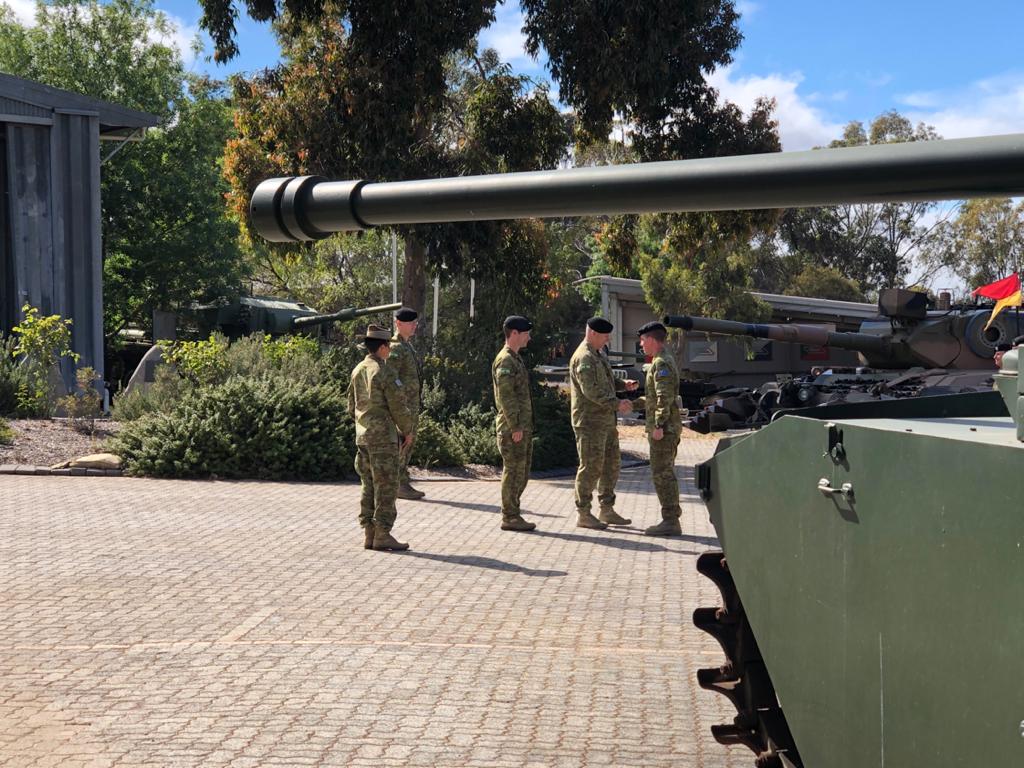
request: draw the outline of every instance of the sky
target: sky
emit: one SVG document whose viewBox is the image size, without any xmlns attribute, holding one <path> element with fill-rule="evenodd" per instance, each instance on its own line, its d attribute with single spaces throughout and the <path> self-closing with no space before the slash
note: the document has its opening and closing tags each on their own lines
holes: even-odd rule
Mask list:
<svg viewBox="0 0 1024 768">
<path fill-rule="evenodd" d="M 933 126 L 944 139 L 1024 131 L 1024 69 L 1019 38 L 1024 27 L 1024 4 L 1017 0 L 978 0 L 972 3 L 950 0 L 862 0 L 856 5 L 806 0 L 737 0 L 743 40 L 730 65 L 711 74 L 709 79 L 722 96 L 748 111 L 759 96 L 774 97 L 784 150 L 794 151 L 822 145 L 840 136 L 843 126 L 855 119 L 867 124 L 884 111 L 895 109 L 912 120 Z M 178 25 L 175 40 L 192 70 L 222 77 L 237 71 L 251 71 L 275 64 L 279 53 L 268 25 L 256 23 L 241 14 L 237 23 L 240 56 L 225 66 L 211 62 L 212 43 L 205 36 L 206 56 L 193 57 L 189 43 L 199 32 L 200 5 L 194 0 L 155 0 L 155 4 Z M 495 49 L 520 72 L 546 82 L 545 60 L 533 60 L 524 52 L 520 6 L 514 0 L 499 5 L 495 23 L 481 34 L 481 44 Z M 21 18 L 31 19 L 34 0 L 5 0 Z"/>
<path fill-rule="evenodd" d="M 819 146 L 839 136 L 846 123 L 856 119 L 866 124 L 884 111 L 895 109 L 914 121 L 933 125 L 943 138 L 1024 132 L 1024 65 L 1019 38 L 1024 27 L 1024 3 L 1010 0 L 978 0 L 972 3 L 950 0 L 862 0 L 857 5 L 805 0 L 738 0 L 743 39 L 732 64 L 711 74 L 709 79 L 724 97 L 747 111 L 759 96 L 774 97 L 784 150 L 793 151 Z M 205 37 L 206 56 L 193 57 L 189 43 L 199 31 L 200 6 L 193 0 L 155 0 L 156 7 L 167 13 L 179 28 L 175 39 L 192 70 L 219 77 L 274 65 L 279 55 L 269 27 L 240 15 L 237 25 L 240 56 L 225 66 L 210 61 L 211 42 Z M 548 80 L 543 59 L 533 60 L 523 51 L 522 18 L 517 1 L 499 5 L 495 23 L 481 34 L 481 45 L 494 48 L 518 71 L 540 80 Z M 21 18 L 31 19 L 33 0 L 5 0 Z"/>
</svg>

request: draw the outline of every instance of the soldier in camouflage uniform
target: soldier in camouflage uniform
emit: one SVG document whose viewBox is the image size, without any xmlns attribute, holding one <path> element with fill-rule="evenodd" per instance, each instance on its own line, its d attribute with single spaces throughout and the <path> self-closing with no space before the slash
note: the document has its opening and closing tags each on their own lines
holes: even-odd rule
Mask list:
<svg viewBox="0 0 1024 768">
<path fill-rule="evenodd" d="M 405 384 L 396 376 L 393 368 L 386 364 L 390 350 L 390 335 L 386 329 L 370 324 L 364 340 L 368 353 L 353 371 L 348 395 L 348 409 L 356 424 L 356 449 L 355 468 L 360 477 L 362 488 L 359 519 L 365 533 L 364 548 L 379 550 L 406 550 L 409 544 L 396 541 L 390 533 L 397 515 L 395 502 L 398 484 L 400 442 L 399 433 L 404 436 L 400 445 L 405 449 L 412 443 L 412 432 L 415 422 L 404 393 Z"/>
<path fill-rule="evenodd" d="M 645 396 L 632 402 L 633 409 L 646 411 L 646 431 L 648 439 L 652 477 L 661 508 L 662 522 L 645 530 L 647 536 L 681 536 L 678 483 L 675 471 L 675 460 L 680 437 L 681 416 L 677 400 L 679 389 L 679 373 L 674 358 L 666 346 L 667 330 L 661 322 L 649 322 L 637 331 L 644 354 L 651 357 L 645 380 Z"/>
<path fill-rule="evenodd" d="M 615 492 L 621 461 L 615 413 L 628 413 L 631 409 L 629 401 L 618 397 L 617 392 L 637 389 L 636 381 L 621 382 L 614 378 L 610 364 L 600 350 L 607 344 L 613 325 L 602 317 L 592 317 L 587 322 L 586 336 L 570 359 L 571 416 L 579 459 L 575 485 L 575 496 L 578 528 L 605 529 L 609 525 L 628 525 L 631 521 L 614 512 Z M 599 518 L 591 513 L 592 498 L 596 486 L 600 508 Z"/>
<path fill-rule="evenodd" d="M 496 422 L 497 443 L 503 464 L 501 483 L 502 509 L 501 530 L 532 531 L 537 526 L 521 517 L 520 499 L 528 481 L 532 457 L 532 405 L 528 371 L 518 352 L 529 342 L 532 325 L 526 317 L 510 315 L 504 322 L 503 327 L 506 343 L 492 363 L 492 378 L 497 411 Z"/>
<path fill-rule="evenodd" d="M 391 350 L 388 365 L 396 370 L 396 374 L 403 384 L 402 390 L 408 409 L 413 413 L 414 423 L 412 431 L 412 441 L 400 453 L 398 498 L 410 500 L 422 499 L 425 494 L 411 486 L 408 471 L 408 464 L 415 441 L 415 435 L 421 403 L 420 363 L 417 353 L 410 340 L 416 332 L 418 316 L 415 310 L 404 306 L 394 313 L 395 329 L 391 342 Z"/>
</svg>

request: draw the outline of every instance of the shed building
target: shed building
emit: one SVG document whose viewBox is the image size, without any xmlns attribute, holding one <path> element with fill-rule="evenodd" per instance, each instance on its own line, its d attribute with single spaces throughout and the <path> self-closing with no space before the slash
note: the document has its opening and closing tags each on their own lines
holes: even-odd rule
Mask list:
<svg viewBox="0 0 1024 768">
<path fill-rule="evenodd" d="M 81 356 L 79 365 L 92 367 L 103 376 L 103 311 L 100 183 L 102 163 L 128 140 L 141 137 L 143 131 L 159 122 L 155 116 L 89 97 L 0 73 L 0 331 L 7 335 L 20 320 L 22 306 L 28 303 L 47 315 L 56 314 L 72 319 L 72 349 Z M 68 386 L 74 381 L 71 366 L 61 369 Z"/>
</svg>

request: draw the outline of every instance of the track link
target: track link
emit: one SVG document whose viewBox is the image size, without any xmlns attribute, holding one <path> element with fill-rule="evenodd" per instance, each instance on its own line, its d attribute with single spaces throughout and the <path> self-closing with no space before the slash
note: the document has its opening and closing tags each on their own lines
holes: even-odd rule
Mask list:
<svg viewBox="0 0 1024 768">
<path fill-rule="evenodd" d="M 693 615 L 694 624 L 717 640 L 726 656 L 726 662 L 722 667 L 700 669 L 697 673 L 698 685 L 729 698 L 738 713 L 732 723 L 712 726 L 712 735 L 719 743 L 729 745 L 742 744 L 755 753 L 755 768 L 802 768 L 802 764 L 767 669 L 763 661 L 723 552 L 711 551 L 700 555 L 696 569 L 715 583 L 722 595 L 722 606 L 715 608 L 697 608 Z"/>
</svg>

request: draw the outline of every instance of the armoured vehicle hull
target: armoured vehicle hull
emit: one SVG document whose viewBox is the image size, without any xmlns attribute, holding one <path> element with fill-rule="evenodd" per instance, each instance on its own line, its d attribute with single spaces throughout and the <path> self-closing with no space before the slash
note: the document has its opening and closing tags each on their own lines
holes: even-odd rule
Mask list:
<svg viewBox="0 0 1024 768">
<path fill-rule="evenodd" d="M 799 753 L 786 759 L 793 764 L 830 767 L 1020 765 L 1024 755 L 1024 661 L 1024 516 L 1020 511 L 1014 479 L 1024 474 L 1024 447 L 1009 416 L 976 415 L 997 412 L 989 394 L 984 408 L 969 396 L 959 416 L 902 418 L 909 401 L 871 405 L 876 417 L 820 419 L 789 415 L 728 444 L 700 469 L 702 490 L 734 584 Z M 734 658 L 733 686 L 751 684 L 751 663 Z M 752 737 L 750 745 L 763 755 L 769 748 Z M 954 403 L 959 395 L 933 399 Z"/>
</svg>

